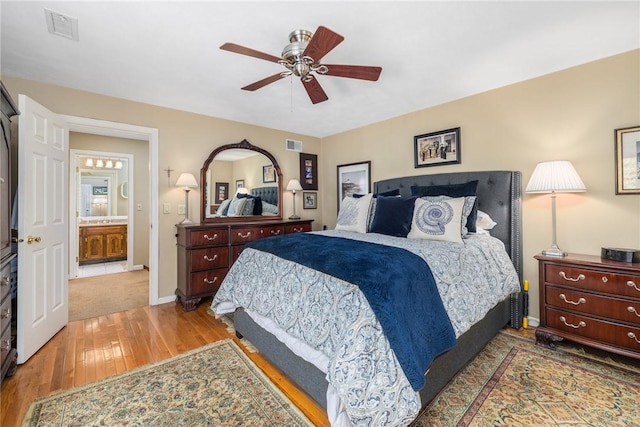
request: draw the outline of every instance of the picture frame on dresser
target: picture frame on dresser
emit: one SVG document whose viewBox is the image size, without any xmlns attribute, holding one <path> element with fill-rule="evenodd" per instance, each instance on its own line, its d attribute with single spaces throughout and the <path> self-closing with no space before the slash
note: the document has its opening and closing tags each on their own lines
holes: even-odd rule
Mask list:
<svg viewBox="0 0 640 427">
<path fill-rule="evenodd" d="M 616 194 L 620 195 L 627 194 L 640 194 L 640 126 L 616 129 L 615 130 L 616 184 Z"/>
</svg>

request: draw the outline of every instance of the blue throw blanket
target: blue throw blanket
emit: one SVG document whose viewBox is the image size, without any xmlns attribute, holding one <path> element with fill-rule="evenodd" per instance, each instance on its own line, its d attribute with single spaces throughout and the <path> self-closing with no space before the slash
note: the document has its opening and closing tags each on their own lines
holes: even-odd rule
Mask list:
<svg viewBox="0 0 640 427">
<path fill-rule="evenodd" d="M 439 294 L 430 268 L 422 258 L 404 249 L 349 239 L 304 233 L 295 233 L 262 239 L 249 243 L 246 247 L 266 252 L 314 269 L 359 286 L 376 316 L 409 382 L 416 391 L 423 387 L 425 373 L 435 357 L 454 346 L 456 342 L 454 331 Z"/>
</svg>

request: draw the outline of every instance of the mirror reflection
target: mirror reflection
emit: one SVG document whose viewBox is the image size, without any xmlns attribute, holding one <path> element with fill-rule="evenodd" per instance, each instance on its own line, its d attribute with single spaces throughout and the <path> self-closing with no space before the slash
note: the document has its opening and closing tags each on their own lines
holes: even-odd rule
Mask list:
<svg viewBox="0 0 640 427">
<path fill-rule="evenodd" d="M 78 210 L 80 219 L 99 217 L 119 217 L 128 215 L 128 203 L 121 190 L 127 187 L 128 169 L 128 159 L 112 159 L 106 160 L 100 159 L 101 165 L 94 159 L 92 159 L 93 165 L 88 165 L 88 158 L 80 156 L 79 164 L 83 165 L 79 171 L 79 185 Z"/>
<path fill-rule="evenodd" d="M 272 156 L 263 150 L 251 145 L 246 140 L 241 143 L 220 147 L 212 152 L 201 172 L 203 185 L 202 190 L 203 222 L 210 222 L 218 220 L 242 219 L 260 220 L 277 219 L 281 218 L 281 175 L 279 167 Z"/>
</svg>

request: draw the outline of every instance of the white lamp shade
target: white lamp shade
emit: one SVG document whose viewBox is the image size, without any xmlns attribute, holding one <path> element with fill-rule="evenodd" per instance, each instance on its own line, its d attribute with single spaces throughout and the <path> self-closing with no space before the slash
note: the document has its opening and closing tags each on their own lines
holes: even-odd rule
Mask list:
<svg viewBox="0 0 640 427">
<path fill-rule="evenodd" d="M 198 184 L 196 179 L 194 175 L 190 173 L 182 173 L 179 177 L 176 183 L 176 186 L 181 187 L 198 187 Z"/>
<path fill-rule="evenodd" d="M 239 194 L 249 194 L 249 190 L 247 188 L 241 187 L 239 188 L 238 188 L 236 193 Z"/>
<path fill-rule="evenodd" d="M 302 190 L 302 188 L 300 182 L 296 179 L 291 179 L 287 185 L 286 190 L 291 191 L 298 191 Z"/>
<path fill-rule="evenodd" d="M 586 188 L 580 177 L 572 165 L 569 161 L 559 160 L 561 161 L 550 161 L 538 163 L 530 179 L 525 191 L 527 193 L 571 192 L 585 192 Z"/>
</svg>

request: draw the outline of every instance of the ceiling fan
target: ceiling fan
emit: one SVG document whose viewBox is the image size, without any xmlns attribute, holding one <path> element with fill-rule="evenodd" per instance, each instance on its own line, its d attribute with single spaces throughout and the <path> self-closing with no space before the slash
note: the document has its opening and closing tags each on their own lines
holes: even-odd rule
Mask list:
<svg viewBox="0 0 640 427">
<path fill-rule="evenodd" d="M 300 78 L 313 104 L 319 103 L 329 99 L 316 78 L 316 74 L 323 75 L 377 81 L 382 70 L 381 67 L 373 66 L 339 65 L 321 64 L 320 60 L 329 52 L 345 39 L 344 37 L 323 26 L 319 26 L 315 33 L 305 30 L 295 30 L 288 35 L 290 43 L 285 47 L 280 57 L 262 52 L 232 43 L 223 44 L 220 49 L 261 59 L 278 63 L 284 66 L 287 70 L 260 80 L 242 88 L 243 90 L 254 91 L 288 76 L 294 75 Z"/>
</svg>

